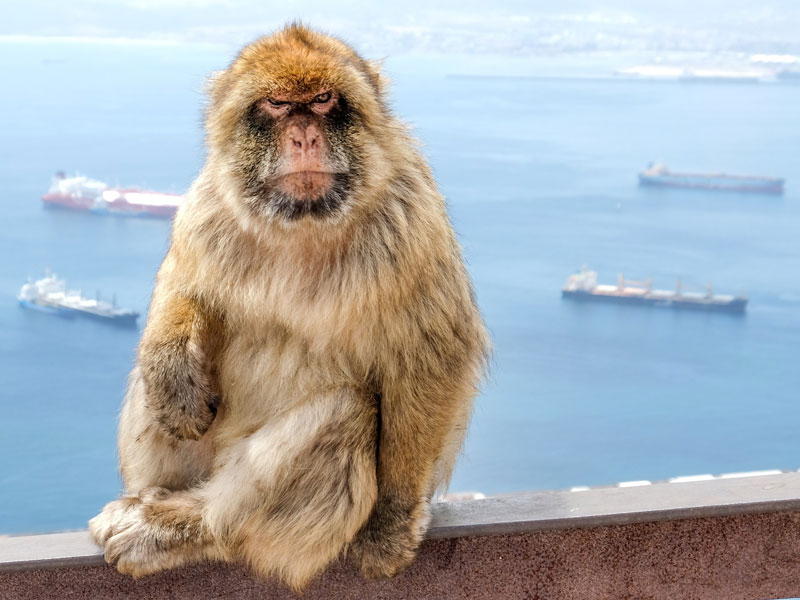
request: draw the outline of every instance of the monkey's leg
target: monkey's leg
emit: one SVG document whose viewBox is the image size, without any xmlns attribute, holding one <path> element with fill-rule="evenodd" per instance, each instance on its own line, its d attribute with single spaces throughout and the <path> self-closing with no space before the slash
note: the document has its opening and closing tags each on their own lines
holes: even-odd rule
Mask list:
<svg viewBox="0 0 800 600">
<path fill-rule="evenodd" d="M 297 590 L 341 553 L 367 519 L 376 497 L 375 462 L 375 408 L 361 394 L 344 388 L 312 397 L 280 418 L 244 438 L 216 458 L 218 468 L 206 484 L 191 490 L 170 493 L 162 489 L 149 489 L 109 504 L 89 525 L 95 540 L 105 547 L 107 559 L 116 563 L 120 570 L 136 576 L 206 558 L 244 559 L 261 576 L 275 575 Z"/>
<path fill-rule="evenodd" d="M 180 441 L 165 433 L 146 404 L 144 386 L 138 369 L 134 369 L 129 378 L 129 384 L 120 419 L 119 434 L 120 468 L 128 495 L 107 505 L 101 513 L 89 522 L 90 533 L 98 544 L 104 547 L 107 561 L 116 562 L 121 571 L 137 575 L 180 565 L 186 562 L 216 556 L 215 549 L 202 525 L 202 502 L 193 496 L 194 492 L 172 493 L 168 490 L 184 490 L 197 485 L 208 477 L 212 466 L 211 436 L 206 436 L 197 441 Z"/>
<path fill-rule="evenodd" d="M 128 387 L 120 418 L 118 440 L 121 472 L 127 494 L 138 494 L 140 490 L 151 487 L 159 487 L 175 490 L 185 489 L 196 485 L 209 477 L 213 461 L 212 434 L 206 434 L 198 440 L 179 440 L 165 433 L 146 403 L 145 389 L 140 372 L 136 367 L 129 377 Z"/>
<path fill-rule="evenodd" d="M 247 563 L 262 576 L 274 575 L 297 591 L 343 551 L 366 520 L 376 498 L 375 460 L 376 412 L 373 399 L 355 390 L 340 388 L 315 395 L 277 421 L 267 425 L 239 443 L 225 458 L 225 466 L 213 477 L 205 492 L 210 502 L 205 512 L 210 530 L 225 543 L 227 553 Z"/>
<path fill-rule="evenodd" d="M 373 578 L 390 577 L 413 561 L 430 519 L 429 508 L 430 501 L 436 489 L 446 486 L 464 437 L 471 412 L 474 389 L 468 378 L 453 372 L 451 380 L 443 377 L 436 382 L 429 382 L 424 390 L 403 381 L 385 384 L 380 407 L 381 423 L 378 459 L 378 497 L 373 511 L 354 541 L 350 553 L 351 559 L 364 575 Z"/>
</svg>

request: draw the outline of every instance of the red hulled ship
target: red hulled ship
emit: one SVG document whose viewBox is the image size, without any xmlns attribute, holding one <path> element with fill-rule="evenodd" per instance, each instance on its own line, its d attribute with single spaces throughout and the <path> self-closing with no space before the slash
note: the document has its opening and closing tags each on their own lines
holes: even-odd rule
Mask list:
<svg viewBox="0 0 800 600">
<path fill-rule="evenodd" d="M 175 214 L 182 200 L 182 195 L 142 190 L 134 188 L 114 188 L 103 182 L 83 176 L 67 177 L 62 171 L 55 176 L 48 192 L 42 196 L 42 201 L 48 205 L 102 214 L 112 214 L 126 216 L 140 216 L 170 218 Z"/>
</svg>

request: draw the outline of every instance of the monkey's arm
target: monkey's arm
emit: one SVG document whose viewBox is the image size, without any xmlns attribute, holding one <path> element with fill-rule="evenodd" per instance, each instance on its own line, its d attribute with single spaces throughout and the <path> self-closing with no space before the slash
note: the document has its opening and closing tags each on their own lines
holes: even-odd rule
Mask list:
<svg viewBox="0 0 800 600">
<path fill-rule="evenodd" d="M 145 386 L 147 405 L 164 430 L 178 439 L 198 439 L 207 431 L 215 417 L 219 399 L 214 387 L 212 362 L 215 344 L 219 342 L 219 320 L 196 299 L 182 294 L 159 281 L 154 294 L 146 326 L 139 348 L 138 363 Z M 163 280 L 164 271 L 169 269 L 169 256 L 158 278 Z"/>
<path fill-rule="evenodd" d="M 380 434 L 377 471 L 378 497 L 370 518 L 358 534 L 350 550 L 350 556 L 367 577 L 390 577 L 411 562 L 422 539 L 429 520 L 429 502 L 437 487 L 446 485 L 465 434 L 478 381 L 483 370 L 488 341 L 479 315 L 470 298 L 465 298 L 463 304 L 456 303 L 441 310 L 420 308 L 415 317 L 407 320 L 414 330 L 410 335 L 417 343 L 397 352 L 381 383 Z"/>
</svg>

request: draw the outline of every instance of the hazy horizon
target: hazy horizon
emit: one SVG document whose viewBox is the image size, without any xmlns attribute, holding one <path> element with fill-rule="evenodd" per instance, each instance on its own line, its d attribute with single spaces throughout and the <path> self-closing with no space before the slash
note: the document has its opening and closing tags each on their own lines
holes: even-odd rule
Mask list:
<svg viewBox="0 0 800 600">
<path fill-rule="evenodd" d="M 474 0 L 439 2 L 435 7 L 421 0 L 409 0 L 401 7 L 387 7 L 361 1 L 330 3 L 320 1 L 269 3 L 241 0 L 76 0 L 67 4 L 51 0 L 36 0 L 16 6 L 0 25 L 0 40 L 11 41 L 36 37 L 84 39 L 110 38 L 180 43 L 193 42 L 239 45 L 295 19 L 340 36 L 371 53 L 394 53 L 402 51 L 486 53 L 524 56 L 606 52 L 671 53 L 755 53 L 800 54 L 800 3 L 789 0 L 673 1 L 661 4 L 629 0 L 607 0 L 599 3 L 586 0 L 564 0 L 556 8 L 546 3 L 509 0 L 490 6 Z"/>
</svg>

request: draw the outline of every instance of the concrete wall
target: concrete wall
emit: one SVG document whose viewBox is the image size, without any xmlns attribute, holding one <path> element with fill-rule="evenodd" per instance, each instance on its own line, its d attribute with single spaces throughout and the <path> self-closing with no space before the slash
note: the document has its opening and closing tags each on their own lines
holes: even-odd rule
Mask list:
<svg viewBox="0 0 800 600">
<path fill-rule="evenodd" d="M 756 600 L 800 596 L 800 473 L 571 492 L 543 492 L 437 505 L 432 529 L 414 566 L 391 581 L 366 581 L 344 561 L 335 565 L 309 586 L 303 598 L 404 599 L 490 598 L 507 599 L 651 599 Z M 84 532 L 0 539 L 0 598 L 243 598 L 296 598 L 280 585 L 254 579 L 242 568 L 216 564 L 198 565 L 134 580 L 106 566 Z"/>
</svg>

